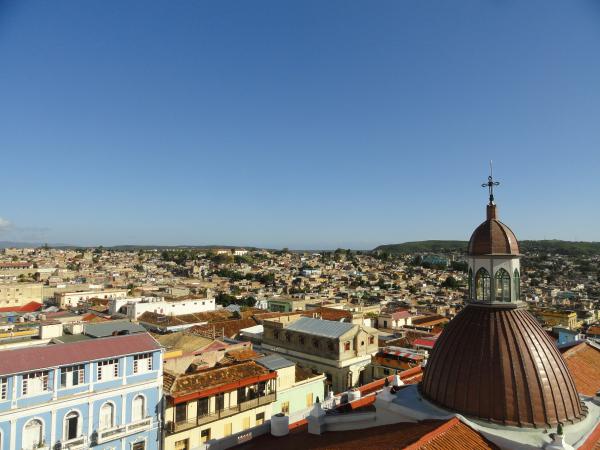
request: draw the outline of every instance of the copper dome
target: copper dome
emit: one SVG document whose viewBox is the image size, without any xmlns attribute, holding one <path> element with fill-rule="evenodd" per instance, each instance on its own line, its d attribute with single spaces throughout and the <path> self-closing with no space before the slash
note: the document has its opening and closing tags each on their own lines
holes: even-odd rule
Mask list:
<svg viewBox="0 0 600 450">
<path fill-rule="evenodd" d="M 520 308 L 502 308 L 491 306 L 467 305 L 446 327 L 437 341 L 429 359 L 421 388 L 423 396 L 436 404 L 464 415 L 508 425 L 524 427 L 555 427 L 560 421 L 565 424 L 576 422 L 585 417 L 586 411 L 579 399 L 573 380 L 558 349 L 530 313 Z"/>
<path fill-rule="evenodd" d="M 517 239 L 511 229 L 496 218 L 496 205 L 492 204 L 487 206 L 487 220 L 477 227 L 470 238 L 468 249 L 469 255 L 519 255 L 519 247 Z"/>
</svg>

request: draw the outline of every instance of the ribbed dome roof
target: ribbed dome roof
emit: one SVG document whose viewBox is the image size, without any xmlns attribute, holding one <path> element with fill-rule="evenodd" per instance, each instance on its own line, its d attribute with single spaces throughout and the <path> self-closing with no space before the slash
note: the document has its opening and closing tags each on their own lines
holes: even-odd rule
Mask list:
<svg viewBox="0 0 600 450">
<path fill-rule="evenodd" d="M 445 328 L 438 340 L 429 359 L 421 388 L 424 397 L 443 407 L 465 415 L 508 425 L 524 427 L 555 427 L 560 421 L 565 424 L 576 422 L 584 418 L 587 412 L 581 403 L 571 376 L 558 349 L 530 313 L 520 308 L 503 308 L 491 306 L 467 305 Z"/>
<path fill-rule="evenodd" d="M 482 255 L 519 255 L 519 247 L 517 239 L 511 229 L 496 218 L 496 205 L 492 204 L 487 206 L 487 220 L 477 227 L 470 238 L 468 249 L 468 253 L 475 256 Z"/>
</svg>

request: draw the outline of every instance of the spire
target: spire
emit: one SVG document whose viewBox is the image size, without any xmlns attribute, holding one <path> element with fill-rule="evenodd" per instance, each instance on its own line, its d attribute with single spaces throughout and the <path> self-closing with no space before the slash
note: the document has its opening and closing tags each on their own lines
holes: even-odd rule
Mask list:
<svg viewBox="0 0 600 450">
<path fill-rule="evenodd" d="M 480 186 L 488 188 L 489 196 L 489 202 L 487 206 L 487 220 L 496 219 L 496 205 L 495 205 L 493 192 L 494 186 L 498 186 L 500 184 L 498 181 L 494 181 L 493 176 L 493 165 L 490 159 L 490 174 L 487 182 Z"/>
</svg>

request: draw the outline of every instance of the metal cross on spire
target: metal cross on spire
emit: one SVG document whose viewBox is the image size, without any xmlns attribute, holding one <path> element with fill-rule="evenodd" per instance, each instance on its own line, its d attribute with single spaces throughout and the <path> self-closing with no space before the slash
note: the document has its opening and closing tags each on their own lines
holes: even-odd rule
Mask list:
<svg viewBox="0 0 600 450">
<path fill-rule="evenodd" d="M 490 162 L 490 176 L 489 174 L 487 183 L 483 183 L 481 187 L 488 187 L 489 193 L 489 200 L 490 204 L 493 204 L 494 202 L 493 190 L 494 186 L 498 186 L 500 183 L 496 181 L 493 180 L 493 167 L 491 159 Z"/>
</svg>

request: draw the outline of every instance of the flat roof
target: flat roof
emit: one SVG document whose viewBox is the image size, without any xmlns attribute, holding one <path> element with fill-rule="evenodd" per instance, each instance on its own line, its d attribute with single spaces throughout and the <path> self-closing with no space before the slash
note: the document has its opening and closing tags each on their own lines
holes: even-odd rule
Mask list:
<svg viewBox="0 0 600 450">
<path fill-rule="evenodd" d="M 117 320 L 113 321 L 109 321 L 93 323 L 87 323 L 85 326 L 85 334 L 94 337 L 105 337 L 112 336 L 116 332 L 125 331 L 131 333 L 135 333 L 146 332 L 145 328 L 137 323 L 130 322 L 126 320 Z"/>
<path fill-rule="evenodd" d="M 294 366 L 295 364 L 294 362 L 290 361 L 279 355 L 271 354 L 273 355 L 269 355 L 256 359 L 255 361 L 269 369 L 274 370 L 282 369 L 282 368 Z"/>
</svg>

